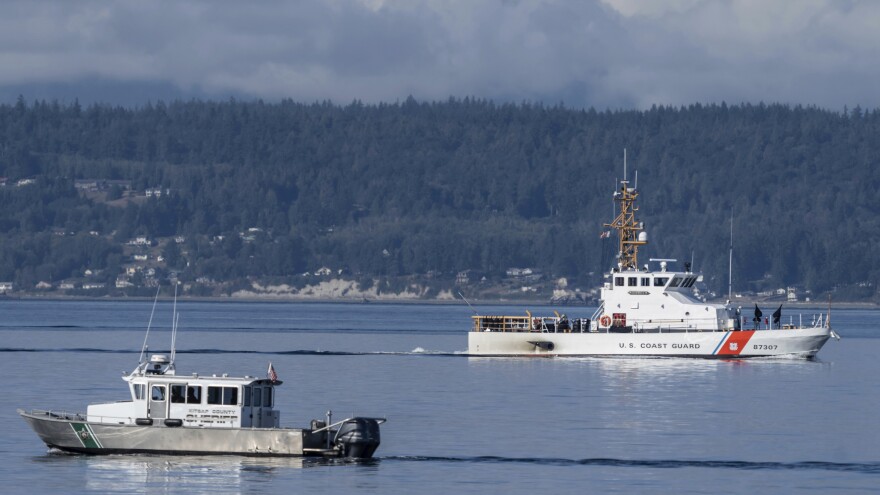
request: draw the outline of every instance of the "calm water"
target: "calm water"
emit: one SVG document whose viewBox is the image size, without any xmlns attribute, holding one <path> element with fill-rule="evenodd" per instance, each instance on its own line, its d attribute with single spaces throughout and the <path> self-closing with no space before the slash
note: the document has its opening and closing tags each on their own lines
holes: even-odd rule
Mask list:
<svg viewBox="0 0 880 495">
<path fill-rule="evenodd" d="M 376 492 L 381 493 L 712 493 L 859 493 L 880 491 L 880 347 L 879 310 L 835 310 L 832 322 L 844 340 L 828 342 L 817 360 L 553 359 L 493 359 L 464 357 L 470 309 L 459 306 L 243 303 L 179 303 L 178 371 L 262 375 L 271 360 L 283 381 L 276 400 L 285 426 L 303 426 L 330 408 L 337 414 L 388 416 L 377 460 L 357 464 L 242 458 L 139 456 L 93 457 L 51 454 L 14 410 L 19 407 L 84 410 L 86 404 L 127 398 L 120 376 L 135 367 L 152 303 L 146 302 L 4 301 L 0 302 L 0 357 L 3 371 L 0 451 L 3 492 L 202 493 Z M 149 344 L 153 352 L 168 350 L 171 304 L 160 303 Z M 482 307 L 486 313 L 524 312 L 520 307 Z M 589 316 L 592 309 L 565 308 L 570 317 Z"/>
</svg>

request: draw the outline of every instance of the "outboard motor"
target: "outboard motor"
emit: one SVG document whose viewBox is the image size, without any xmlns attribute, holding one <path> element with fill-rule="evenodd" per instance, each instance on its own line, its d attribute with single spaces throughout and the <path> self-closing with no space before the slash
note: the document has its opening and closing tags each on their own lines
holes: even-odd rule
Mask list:
<svg viewBox="0 0 880 495">
<path fill-rule="evenodd" d="M 342 457 L 357 458 L 371 458 L 373 454 L 380 444 L 380 433 L 379 424 L 384 421 L 379 419 L 356 417 L 348 420 L 341 424 L 335 436 L 334 444 L 342 453 Z"/>
</svg>

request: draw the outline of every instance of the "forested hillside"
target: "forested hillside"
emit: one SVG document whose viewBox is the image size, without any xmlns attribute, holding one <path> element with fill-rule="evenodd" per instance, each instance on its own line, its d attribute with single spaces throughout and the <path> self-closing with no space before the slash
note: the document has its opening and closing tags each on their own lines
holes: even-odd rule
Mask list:
<svg viewBox="0 0 880 495">
<path fill-rule="evenodd" d="M 599 239 L 602 223 L 612 220 L 612 191 L 623 170 L 623 149 L 627 149 L 630 178 L 637 169 L 642 217 L 651 242 L 642 256 L 692 258 L 711 289 L 726 294 L 730 216 L 734 215 L 734 288 L 739 291 L 799 285 L 817 294 L 831 290 L 848 299 L 874 298 L 880 265 L 874 249 L 880 239 L 880 113 L 768 105 L 658 107 L 645 111 L 595 111 L 533 105 L 501 105 L 469 99 L 424 104 L 411 100 L 381 105 L 280 102 L 162 102 L 135 109 L 23 101 L 0 108 L 0 233 L 0 281 L 13 281 L 19 289 L 79 277 L 90 269 L 110 284 L 131 265 L 126 242 L 143 235 L 162 251 L 157 278 L 174 272 L 182 280 L 303 284 L 296 278 L 324 267 L 365 284 L 410 277 L 451 288 L 457 272 L 468 270 L 491 281 L 512 267 L 531 267 L 550 279 L 565 277 L 584 286 L 595 285 L 612 262 L 611 243 Z M 85 180 L 110 181 L 88 190 Z"/>
</svg>

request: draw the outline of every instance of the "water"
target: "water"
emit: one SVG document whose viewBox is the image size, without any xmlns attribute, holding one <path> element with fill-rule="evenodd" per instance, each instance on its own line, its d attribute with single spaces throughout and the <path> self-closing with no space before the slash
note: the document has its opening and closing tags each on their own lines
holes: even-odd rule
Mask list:
<svg viewBox="0 0 880 495">
<path fill-rule="evenodd" d="M 151 302 L 41 301 L 4 300 L 0 302 L 0 357 L 4 374 L 0 474 L 5 492 L 114 493 L 287 493 L 291 492 L 464 493 L 744 493 L 860 493 L 880 490 L 880 384 L 880 330 L 875 326 L 880 310 L 835 310 L 832 322 L 844 340 L 828 342 L 815 361 L 767 359 L 760 360 L 469 358 L 464 355 L 470 310 L 460 306 L 179 302 L 178 371 L 262 375 L 271 360 L 284 383 L 276 395 L 284 426 L 302 426 L 331 408 L 336 416 L 355 414 L 388 417 L 377 459 L 360 463 L 230 457 L 118 456 L 95 457 L 51 454 L 14 410 L 20 408 L 84 410 L 85 404 L 126 398 L 121 375 L 135 366 L 151 308 Z M 170 303 L 160 303 L 150 340 L 152 352 L 166 351 L 170 340 Z M 482 307 L 486 313 L 523 313 L 522 307 Z M 565 308 L 570 317 L 590 316 L 591 308 Z"/>
</svg>

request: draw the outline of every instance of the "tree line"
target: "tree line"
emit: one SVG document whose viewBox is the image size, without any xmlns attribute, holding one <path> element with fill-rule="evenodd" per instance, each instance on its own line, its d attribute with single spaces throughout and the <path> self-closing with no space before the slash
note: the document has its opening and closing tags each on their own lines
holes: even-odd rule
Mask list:
<svg viewBox="0 0 880 495">
<path fill-rule="evenodd" d="M 880 114 L 875 110 L 831 110 L 778 104 L 656 106 L 646 110 L 594 110 L 532 104 L 504 104 L 469 98 L 423 103 L 410 98 L 394 104 L 209 101 L 157 102 L 134 108 L 20 100 L 0 107 L 0 175 L 8 180 L 0 190 L 0 279 L 33 286 L 38 280 L 72 278 L 87 268 L 117 271 L 126 261 L 119 245 L 134 236 L 185 236 L 186 242 L 169 253 L 169 267 L 185 279 L 245 280 L 250 276 L 282 281 L 325 265 L 359 278 L 430 276 L 448 280 L 464 269 L 499 278 L 509 267 L 532 267 L 551 277 L 565 277 L 583 284 L 596 284 L 614 260 L 600 234 L 613 216 L 612 191 L 623 173 L 623 149 L 627 149 L 629 178 L 638 173 L 641 215 L 651 240 L 643 256 L 690 258 L 713 290 L 726 293 L 730 218 L 734 220 L 734 288 L 748 291 L 796 284 L 818 293 L 837 290 L 852 298 L 874 298 L 880 265 L 871 248 L 880 237 L 878 187 L 880 183 Z M 136 192 L 155 187 L 169 190 L 163 197 L 126 200 L 117 190 L 100 198 L 76 191 L 75 179 L 127 179 Z M 256 227 L 263 233 L 254 242 L 243 242 L 240 233 Z M 17 186 L 20 179 L 33 179 L 33 184 Z"/>
</svg>

